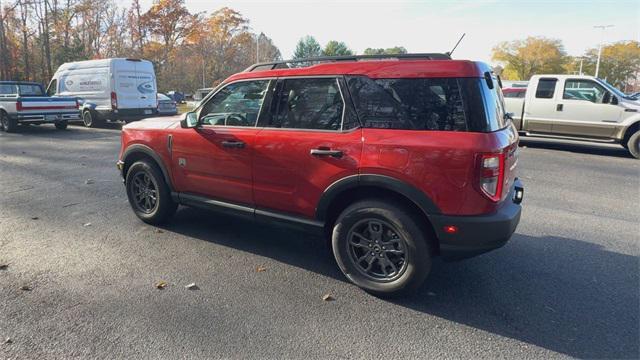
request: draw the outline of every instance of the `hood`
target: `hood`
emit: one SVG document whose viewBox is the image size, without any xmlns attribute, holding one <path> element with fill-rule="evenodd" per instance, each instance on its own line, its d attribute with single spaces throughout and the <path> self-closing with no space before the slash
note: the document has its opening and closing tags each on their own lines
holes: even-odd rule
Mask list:
<svg viewBox="0 0 640 360">
<path fill-rule="evenodd" d="M 628 99 L 624 98 L 626 99 L 621 99 L 621 101 L 619 101 L 619 105 L 620 105 L 625 108 L 630 109 L 634 109 L 640 112 L 640 100 L 634 100 Z"/>
<path fill-rule="evenodd" d="M 169 116 L 152 118 L 148 118 L 143 120 L 132 122 L 124 126 L 123 129 L 166 129 L 172 127 L 177 124 L 183 119 L 184 115 L 176 115 L 174 116 Z"/>
</svg>

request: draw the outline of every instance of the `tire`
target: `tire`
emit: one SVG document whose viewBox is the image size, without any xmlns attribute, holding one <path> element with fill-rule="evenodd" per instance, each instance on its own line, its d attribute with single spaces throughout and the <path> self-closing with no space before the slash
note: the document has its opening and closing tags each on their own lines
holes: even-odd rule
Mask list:
<svg viewBox="0 0 640 360">
<path fill-rule="evenodd" d="M 627 145 L 626 147 L 631 154 L 633 156 L 637 159 L 640 159 L 640 130 L 638 130 L 632 135 L 630 137 L 626 144 Z"/>
<path fill-rule="evenodd" d="M 82 118 L 83 118 L 83 122 L 85 126 L 90 128 L 94 128 L 98 127 L 102 125 L 102 121 L 99 118 L 96 113 L 92 111 L 87 109 L 88 110 L 83 111 Z"/>
<path fill-rule="evenodd" d="M 334 226 L 332 236 L 332 249 L 339 267 L 349 280 L 364 290 L 379 296 L 393 296 L 409 293 L 420 287 L 430 272 L 431 264 L 431 252 L 422 222 L 401 205 L 377 200 L 366 200 L 353 203 L 341 213 Z M 366 267 L 371 267 L 367 272 Z"/>
<path fill-rule="evenodd" d="M 16 119 L 13 119 L 7 115 L 4 111 L 0 111 L 0 130 L 10 133 L 14 132 L 16 131 L 18 127 L 18 123 Z"/>
<path fill-rule="evenodd" d="M 160 170 L 156 164 L 147 160 L 141 160 L 131 165 L 127 172 L 125 184 L 129 202 L 134 212 L 143 222 L 154 225 L 162 224 L 168 220 L 175 212 L 178 206 L 172 199 L 170 189 L 166 182 Z M 155 195 L 155 203 L 153 200 L 153 195 Z"/>
<path fill-rule="evenodd" d="M 56 129 L 60 130 L 64 130 L 67 129 L 68 125 L 68 121 L 64 120 L 64 121 L 55 122 L 54 126 L 55 124 Z"/>
</svg>

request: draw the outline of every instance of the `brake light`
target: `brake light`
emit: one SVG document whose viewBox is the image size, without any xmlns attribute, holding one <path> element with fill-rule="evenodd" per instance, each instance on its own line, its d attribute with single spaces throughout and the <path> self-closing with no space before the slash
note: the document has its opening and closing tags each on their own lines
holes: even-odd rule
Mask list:
<svg viewBox="0 0 640 360">
<path fill-rule="evenodd" d="M 117 98 L 117 94 L 115 92 L 111 92 L 111 106 L 113 110 L 117 109 L 118 105 Z"/>
<path fill-rule="evenodd" d="M 480 169 L 480 188 L 484 194 L 492 201 L 497 202 L 501 200 L 504 185 L 505 165 L 505 158 L 504 153 L 494 154 L 484 154 L 481 156 Z"/>
<path fill-rule="evenodd" d="M 22 111 L 23 109 L 23 105 L 21 101 L 17 101 L 16 104 L 16 111 Z"/>
</svg>

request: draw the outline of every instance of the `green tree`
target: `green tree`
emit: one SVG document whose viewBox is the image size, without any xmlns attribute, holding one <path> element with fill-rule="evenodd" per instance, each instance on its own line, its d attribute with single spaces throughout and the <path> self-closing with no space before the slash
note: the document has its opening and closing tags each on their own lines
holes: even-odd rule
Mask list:
<svg viewBox="0 0 640 360">
<path fill-rule="evenodd" d="M 403 54 L 407 54 L 407 49 L 401 46 L 398 46 L 394 47 L 385 49 L 381 48 L 369 48 L 365 49 L 364 54 L 365 55 L 386 55 Z"/>
<path fill-rule="evenodd" d="M 322 55 L 327 56 L 342 56 L 353 55 L 353 51 L 343 42 L 339 42 L 334 40 L 330 40 L 325 46 L 322 52 Z"/>
<path fill-rule="evenodd" d="M 314 57 L 320 56 L 322 53 L 322 49 L 320 45 L 314 37 L 307 35 L 299 40 L 296 47 L 293 57 L 295 59 Z"/>
<path fill-rule="evenodd" d="M 640 42 L 636 41 L 621 41 L 609 45 L 603 46 L 601 57 L 600 67 L 598 76 L 606 80 L 613 85 L 624 90 L 630 80 L 635 79 L 636 74 L 640 71 Z M 597 60 L 598 48 L 587 50 L 585 57 L 583 68 L 584 74 L 594 74 Z"/>
<path fill-rule="evenodd" d="M 502 42 L 492 49 L 492 60 L 502 63 L 504 66 L 503 78 L 511 80 L 527 80 L 533 75 L 538 74 L 565 73 L 564 64 L 568 60 L 561 41 L 556 39 L 550 39 L 542 37 L 529 37 L 524 40 L 517 40 L 509 42 Z"/>
</svg>

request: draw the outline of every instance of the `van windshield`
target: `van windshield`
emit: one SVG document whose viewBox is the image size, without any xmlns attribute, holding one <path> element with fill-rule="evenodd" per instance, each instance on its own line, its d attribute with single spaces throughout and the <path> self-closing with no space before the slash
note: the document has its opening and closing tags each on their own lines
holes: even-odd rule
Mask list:
<svg viewBox="0 0 640 360">
<path fill-rule="evenodd" d="M 348 87 L 363 127 L 374 128 L 413 130 L 489 132 L 505 128 L 503 99 L 496 83 L 493 89 L 488 88 L 484 79 L 476 78 L 419 78 L 371 79 L 365 76 L 352 76 L 347 78 Z"/>
</svg>

